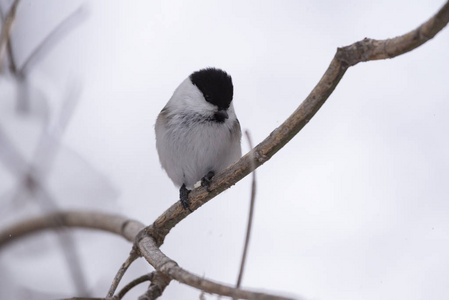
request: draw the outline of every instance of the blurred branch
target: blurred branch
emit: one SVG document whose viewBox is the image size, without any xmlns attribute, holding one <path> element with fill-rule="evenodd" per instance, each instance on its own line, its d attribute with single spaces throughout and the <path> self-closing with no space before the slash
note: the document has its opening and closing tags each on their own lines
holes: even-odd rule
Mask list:
<svg viewBox="0 0 449 300">
<path fill-rule="evenodd" d="M 20 1 L 21 0 L 15 0 L 6 16 L 3 19 L 3 14 L 2 17 L 3 21 L 1 30 L 0 35 L 0 73 L 2 70 L 3 52 L 5 47 L 8 47 L 8 44 L 10 44 L 10 39 L 12 27 L 15 20 L 16 13 L 18 5 Z"/>
<path fill-rule="evenodd" d="M 32 168 L 38 172 L 41 179 L 45 178 L 48 174 L 51 168 L 51 166 L 56 156 L 61 145 L 62 138 L 75 112 L 79 102 L 81 89 L 77 83 L 70 86 L 62 104 L 61 109 L 57 115 L 55 122 L 52 124 L 48 124 L 39 140 L 33 157 Z"/>
<path fill-rule="evenodd" d="M 58 226 L 53 220 L 58 218 L 61 226 L 100 230 L 119 235 L 126 239 L 127 241 L 132 242 L 136 234 L 145 227 L 142 223 L 125 218 L 121 216 L 85 211 L 74 211 L 70 212 L 56 212 L 18 222 L 14 225 L 0 229 L 0 250 L 10 243 L 27 236 L 45 230 L 53 229 Z"/>
<path fill-rule="evenodd" d="M 0 128 L 0 159 L 5 165 L 18 179 L 18 184 L 15 195 L 12 200 L 17 200 L 24 193 L 28 193 L 36 198 L 41 209 L 47 213 L 58 209 L 57 203 L 52 196 L 46 189 L 43 182 L 44 176 L 50 169 L 50 165 L 57 153 L 62 135 L 76 107 L 78 95 L 71 90 L 69 96 L 64 101 L 61 112 L 54 126 L 46 128 L 39 142 L 33 161 L 28 164 L 25 158 L 21 157 L 20 153 Z M 70 26 L 78 17 L 82 11 L 80 8 L 66 18 L 48 34 L 30 55 L 23 65 L 21 69 L 17 69 L 16 63 L 12 47 L 11 32 L 15 18 L 19 0 L 15 0 L 5 18 L 0 10 L 3 21 L 0 36 L 0 72 L 2 65 L 5 45 L 8 53 L 10 71 L 20 85 L 19 91 L 22 95 L 18 100 L 19 108 L 26 112 L 28 105 L 28 87 L 25 83 L 26 74 L 32 65 L 49 50 L 49 47 L 55 44 L 58 38 L 69 29 L 75 26 Z M 76 249 L 76 245 L 72 236 L 62 228 L 57 228 L 56 233 L 65 259 L 76 289 L 80 295 L 87 295 L 87 284 L 81 266 L 81 262 Z M 52 219 L 57 227 L 60 223 L 58 219 Z"/>
<path fill-rule="evenodd" d="M 120 235 L 129 241 L 134 241 L 146 226 L 140 222 L 119 216 L 85 211 L 70 211 L 54 213 L 22 221 L 0 231 L 0 250 L 8 244 L 13 241 L 39 231 L 53 229 L 57 226 L 52 220 L 56 218 L 62 222 L 59 226 L 97 229 L 113 233 Z M 219 295 L 244 299 L 267 300 L 280 300 L 293 299 L 239 289 L 238 289 L 215 282 L 193 274 L 183 269 L 174 261 L 161 252 L 153 238 L 144 235 L 139 241 L 137 245 L 142 256 L 158 271 L 173 279 L 206 292 Z M 164 288 L 159 287 L 162 292 Z"/>
<path fill-rule="evenodd" d="M 9 69 L 19 84 L 20 84 L 17 109 L 22 112 L 26 112 L 28 110 L 29 102 L 29 94 L 28 85 L 26 84 L 27 72 L 45 55 L 50 52 L 51 48 L 55 46 L 69 31 L 74 29 L 85 18 L 83 18 L 86 14 L 83 6 L 81 6 L 70 14 L 57 25 L 38 45 L 30 54 L 23 63 L 21 68 L 18 68 L 14 52 L 12 46 L 12 42 L 11 29 L 19 0 L 16 0 L 13 4 L 3 23 L 2 30 L 0 37 L 0 73 L 2 70 L 3 52 L 4 44 L 6 45 L 9 61 Z M 3 20 L 3 15 L 0 6 L 0 15 Z"/>
<path fill-rule="evenodd" d="M 24 159 L 20 156 L 18 149 L 14 145 L 7 135 L 3 130 L 0 125 L 0 160 L 3 164 L 6 169 L 15 176 L 18 177 L 22 175 L 25 171 L 27 169 L 27 165 Z"/>
<path fill-rule="evenodd" d="M 9 64 L 11 72 L 14 73 L 16 72 L 16 66 L 15 59 L 13 54 L 11 41 L 10 37 L 10 33 L 9 33 L 7 42 L 6 44 L 7 52 L 9 60 Z M 1 6 L 0 7 L 0 20 L 2 23 L 2 28 L 5 24 L 6 27 L 6 22 L 4 22 L 5 17 L 6 18 L 3 13 Z M 0 72 L 1 74 L 1 60 L 2 56 L 0 53 Z M 15 8 L 14 9 L 14 4 L 13 2 L 13 6 L 10 8 L 16 10 L 17 8 L 17 4 Z M 1 52 L 2 47 L 0 45 L 0 52 Z M 14 13 L 15 15 L 15 10 Z M 1 37 L 0 39 L 1 41 Z"/>
<path fill-rule="evenodd" d="M 57 43 L 61 38 L 66 36 L 69 31 L 74 29 L 80 22 L 84 20 L 82 17 L 85 16 L 85 9 L 81 6 L 60 22 L 40 43 L 33 51 L 25 61 L 17 73 L 21 74 L 25 74 L 36 62 L 46 54 L 50 52 L 50 48 L 57 44 Z"/>
<path fill-rule="evenodd" d="M 60 300 L 113 300 L 115 299 L 99 298 L 83 297 L 71 297 L 73 298 L 69 298 L 57 299 Z"/>
<path fill-rule="evenodd" d="M 78 102 L 78 94 L 71 90 L 68 96 L 65 100 L 54 126 L 46 128 L 43 133 L 40 139 L 32 162 L 28 164 L 0 127 L 0 145 L 2 146 L 0 152 L 0 159 L 6 166 L 18 179 L 18 184 L 14 195 L 12 201 L 17 201 L 23 193 L 28 193 L 36 198 L 40 208 L 46 213 L 58 210 L 57 202 L 51 194 L 45 187 L 44 180 L 50 169 L 50 165 L 56 155 L 60 145 L 60 141 Z M 65 259 L 77 291 L 82 295 L 87 295 L 87 284 L 81 266 L 81 262 L 78 254 L 76 250 L 76 245 L 74 240 L 70 233 L 64 230 L 57 230 L 56 233 Z M 54 220 L 57 225 L 59 220 Z"/>
<path fill-rule="evenodd" d="M 348 68 L 360 62 L 390 58 L 409 52 L 432 38 L 442 29 L 446 26 L 449 20 L 449 0 L 433 17 L 413 31 L 392 39 L 382 40 L 365 39 L 349 46 L 338 49 L 328 68 L 318 83 L 307 97 L 286 121 L 273 131 L 269 136 L 233 165 L 229 167 L 224 171 L 214 176 L 208 191 L 203 187 L 199 187 L 193 190 L 189 195 L 190 208 L 194 211 L 210 200 L 242 179 L 252 171 L 252 165 L 257 168 L 266 162 L 284 146 L 308 123 L 329 97 L 336 87 Z M 151 225 L 146 230 L 156 241 L 158 245 L 162 245 L 165 237 L 171 229 L 191 213 L 183 209 L 181 203 L 177 202 L 169 208 Z"/>
<path fill-rule="evenodd" d="M 44 181 L 51 168 L 51 165 L 56 156 L 60 146 L 62 137 L 77 106 L 79 97 L 79 88 L 70 89 L 56 120 L 52 126 L 48 125 L 44 130 L 39 140 L 31 162 L 27 163 L 25 159 L 0 127 L 0 144 L 2 147 L 0 150 L 0 159 L 10 172 L 20 179 L 14 195 L 11 201 L 16 201 L 26 191 L 36 195 L 40 193 L 43 197 L 39 197 L 41 208 L 47 212 L 58 209 L 56 201 L 51 199 L 53 198 L 45 189 Z"/>
</svg>

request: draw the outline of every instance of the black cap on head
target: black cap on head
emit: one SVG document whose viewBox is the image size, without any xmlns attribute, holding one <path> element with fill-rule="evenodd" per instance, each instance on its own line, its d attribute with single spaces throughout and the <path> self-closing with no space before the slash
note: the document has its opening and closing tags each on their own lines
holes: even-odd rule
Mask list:
<svg viewBox="0 0 449 300">
<path fill-rule="evenodd" d="M 220 109 L 228 109 L 233 98 L 233 86 L 231 76 L 225 72 L 219 69 L 213 68 L 206 68 L 193 73 L 190 75 L 190 79 L 193 84 L 197 86 L 202 93 L 206 101 L 216 106 Z"/>
</svg>

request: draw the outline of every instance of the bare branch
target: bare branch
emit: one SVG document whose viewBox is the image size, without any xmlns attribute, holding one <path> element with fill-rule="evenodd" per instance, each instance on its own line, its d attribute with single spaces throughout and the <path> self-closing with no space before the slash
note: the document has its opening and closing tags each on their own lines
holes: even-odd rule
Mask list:
<svg viewBox="0 0 449 300">
<path fill-rule="evenodd" d="M 55 228 L 56 224 L 50 220 L 56 218 L 61 221 L 63 226 L 68 227 L 77 227 L 103 230 L 117 234 L 122 236 L 129 241 L 133 241 L 145 227 L 142 223 L 116 215 L 83 211 L 74 211 L 70 212 L 60 212 L 42 216 L 20 222 L 0 231 L 0 249 L 12 241 L 25 236 L 42 230 Z M 241 298 L 242 299 L 280 300 L 293 299 L 291 298 L 281 297 L 267 294 L 238 289 L 209 280 L 193 274 L 183 269 L 174 261 L 161 252 L 153 238 L 144 235 L 138 242 L 139 251 L 150 264 L 158 271 L 180 282 L 207 292 L 224 296 Z"/>
<path fill-rule="evenodd" d="M 140 300 L 153 300 L 159 298 L 162 294 L 166 287 L 167 287 L 171 280 L 172 279 L 163 273 L 159 272 L 154 272 L 154 276 L 148 289 L 143 295 L 138 298 Z"/>
<path fill-rule="evenodd" d="M 366 38 L 349 46 L 338 49 L 336 57 L 340 62 L 349 66 L 353 66 L 360 62 L 364 62 L 374 60 L 378 60 L 392 58 L 406 53 L 420 46 L 432 38 L 447 25 L 449 18 L 449 1 L 438 11 L 438 13 L 416 29 L 405 34 L 391 39 L 381 40 L 377 40 Z"/>
<path fill-rule="evenodd" d="M 198 187 L 189 194 L 190 208 L 194 211 L 213 198 L 239 181 L 251 172 L 253 163 L 256 168 L 267 161 L 285 145 L 306 125 L 325 102 L 336 87 L 348 68 L 360 62 L 365 61 L 390 58 L 409 52 L 435 36 L 440 30 L 446 26 L 449 20 L 449 0 L 439 11 L 436 15 L 416 29 L 402 36 L 382 41 L 366 39 L 343 48 L 339 48 L 328 68 L 318 83 L 307 97 L 286 121 L 273 131 L 269 136 L 233 165 L 214 177 L 209 188 L 210 193 L 203 187 Z M 165 237 L 173 227 L 191 213 L 183 209 L 180 203 L 176 202 L 169 208 L 146 230 L 156 241 L 158 245 L 162 245 Z"/>
<path fill-rule="evenodd" d="M 0 249 L 10 243 L 16 240 L 38 232 L 44 230 L 54 229 L 57 226 L 53 220 L 56 218 L 60 221 L 61 226 L 94 229 L 105 231 L 119 235 L 125 238 L 127 241 L 132 242 L 139 231 L 145 227 L 142 223 L 125 218 L 121 216 L 85 211 L 74 211 L 70 212 L 57 212 L 26 220 L 6 228 L 3 228 L 0 232 Z"/>
<path fill-rule="evenodd" d="M 108 292 L 107 297 L 112 297 L 114 294 L 123 276 L 129 267 L 139 256 L 137 249 L 133 247 L 127 259 L 122 265 L 114 278 L 110 288 Z"/>
<path fill-rule="evenodd" d="M 146 236 L 141 239 L 138 244 L 142 255 L 155 269 L 164 273 L 176 280 L 180 282 L 199 289 L 208 293 L 216 294 L 224 296 L 232 297 L 232 298 L 269 300 L 270 299 L 292 299 L 267 294 L 238 289 L 218 283 L 212 281 L 193 274 L 179 267 L 177 263 L 166 256 L 160 250 L 152 237 Z"/>
</svg>

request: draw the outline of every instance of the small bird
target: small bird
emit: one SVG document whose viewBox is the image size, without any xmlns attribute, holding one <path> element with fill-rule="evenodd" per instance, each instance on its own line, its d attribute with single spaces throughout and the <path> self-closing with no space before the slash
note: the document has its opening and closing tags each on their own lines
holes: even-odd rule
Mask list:
<svg viewBox="0 0 449 300">
<path fill-rule="evenodd" d="M 209 188 L 212 177 L 238 160 L 241 156 L 241 129 L 232 104 L 233 96 L 233 85 L 231 76 L 224 71 L 216 68 L 205 68 L 193 73 L 180 84 L 168 102 L 159 114 L 155 125 L 156 141 L 156 146 L 161 164 L 175 185 L 180 187 L 180 201 L 184 209 L 190 210 L 188 199 L 189 192 L 201 179 L 201 185 Z"/>
</svg>

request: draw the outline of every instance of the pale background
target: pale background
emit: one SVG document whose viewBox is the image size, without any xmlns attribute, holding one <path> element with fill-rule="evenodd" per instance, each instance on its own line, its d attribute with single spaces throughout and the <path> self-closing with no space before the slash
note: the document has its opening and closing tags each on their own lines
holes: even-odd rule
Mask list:
<svg viewBox="0 0 449 300">
<path fill-rule="evenodd" d="M 149 224 L 177 199 L 178 192 L 160 166 L 155 148 L 154 125 L 156 117 L 179 83 L 192 72 L 207 66 L 221 67 L 232 75 L 234 84 L 234 105 L 243 129 L 249 130 L 257 144 L 286 119 L 309 93 L 325 71 L 337 49 L 367 37 L 381 39 L 394 37 L 414 29 L 432 15 L 445 3 L 441 0 L 327 1 L 79 1 L 22 0 L 13 37 L 19 65 L 45 35 L 69 14 L 83 4 L 85 19 L 62 39 L 31 71 L 30 81 L 51 98 L 50 108 L 57 111 L 68 87 L 74 82 L 82 88 L 79 103 L 63 138 L 63 145 L 48 179 L 48 187 L 63 208 L 91 208 L 118 213 Z M 254 224 L 243 284 L 245 288 L 275 291 L 280 294 L 322 300 L 426 299 L 443 300 L 449 296 L 449 31 L 447 27 L 432 40 L 410 53 L 391 60 L 363 63 L 350 69 L 320 111 L 290 143 L 258 170 L 258 188 Z M 182 267 L 199 275 L 230 284 L 235 284 L 242 249 L 249 203 L 250 183 L 249 177 L 204 206 L 175 227 L 161 249 Z M 73 297 L 73 287 L 59 249 L 48 234 L 47 243 L 11 247 L 0 253 L 0 299 L 23 297 L 18 288 Z M 82 256 L 86 278 L 95 296 L 104 296 L 115 272 L 127 256 L 131 245 L 122 239 L 103 233 L 78 233 L 77 247 Z M 6 109 L 6 96 L 1 98 L 0 124 L 26 156 L 31 154 L 38 136 L 37 121 L 19 119 Z M 161 299 L 199 299 L 199 291 L 173 281 Z M 0 191 L 4 202 L 15 185 L 15 179 L 0 165 Z M 152 270 L 143 260 L 132 266 L 125 282 Z M 31 207 L 3 214 L 4 222 L 18 220 Z M 128 299 L 141 295 L 146 285 L 142 285 Z M 243 153 L 248 151 L 247 142 L 243 140 Z"/>
</svg>

